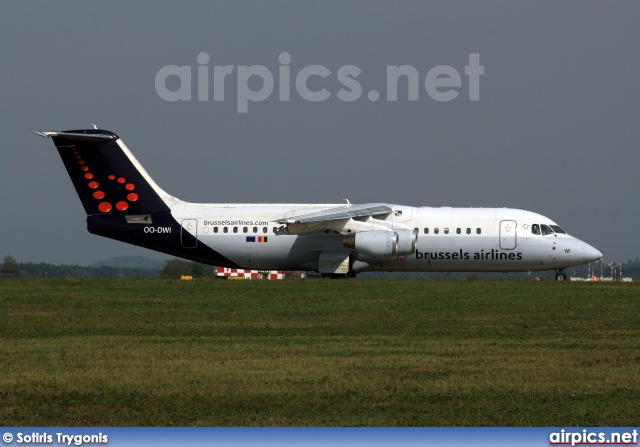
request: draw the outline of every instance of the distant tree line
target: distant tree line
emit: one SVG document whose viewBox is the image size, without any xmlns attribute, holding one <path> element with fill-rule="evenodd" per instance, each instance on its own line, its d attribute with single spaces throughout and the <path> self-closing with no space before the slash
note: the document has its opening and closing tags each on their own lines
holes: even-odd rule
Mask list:
<svg viewBox="0 0 640 447">
<path fill-rule="evenodd" d="M 68 265 L 59 265 L 41 262 L 39 263 L 25 262 L 18 264 L 22 277 L 53 278 L 119 278 L 123 279 L 128 278 L 154 278 L 159 277 L 159 270 L 155 269 L 137 268 L 128 268 L 108 266 L 92 267 L 88 266 Z"/>
<path fill-rule="evenodd" d="M 134 278 L 173 278 L 178 279 L 182 276 L 190 276 L 194 278 L 215 277 L 215 267 L 208 265 L 176 259 L 166 260 L 161 269 L 145 268 L 136 268 L 105 266 L 94 267 L 90 266 L 68 265 L 61 265 L 42 262 L 38 263 L 28 262 L 18 262 L 8 254 L 0 265 L 3 277 L 52 278 L 117 278 L 121 279 Z"/>
</svg>

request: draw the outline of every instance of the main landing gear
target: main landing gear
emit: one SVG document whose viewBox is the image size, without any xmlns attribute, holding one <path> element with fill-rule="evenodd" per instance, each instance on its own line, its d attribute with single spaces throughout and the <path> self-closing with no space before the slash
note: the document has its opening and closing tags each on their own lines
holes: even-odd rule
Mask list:
<svg viewBox="0 0 640 447">
<path fill-rule="evenodd" d="M 560 281 L 565 281 L 567 280 L 567 276 L 564 272 L 564 269 L 557 269 L 555 273 L 555 280 Z"/>
</svg>

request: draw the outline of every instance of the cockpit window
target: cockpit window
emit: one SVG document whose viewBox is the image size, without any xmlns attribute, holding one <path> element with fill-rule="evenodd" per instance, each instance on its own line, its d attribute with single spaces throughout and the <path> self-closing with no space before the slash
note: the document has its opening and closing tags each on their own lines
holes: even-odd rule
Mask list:
<svg viewBox="0 0 640 447">
<path fill-rule="evenodd" d="M 540 233 L 540 228 L 538 224 L 533 224 L 531 227 L 532 234 L 539 235 Z"/>
<path fill-rule="evenodd" d="M 553 230 L 548 226 L 543 224 L 541 225 L 542 235 L 546 235 L 553 234 Z"/>
<path fill-rule="evenodd" d="M 550 225 L 550 226 L 556 234 L 557 233 L 565 234 L 567 233 L 558 226 L 556 225 Z"/>
</svg>

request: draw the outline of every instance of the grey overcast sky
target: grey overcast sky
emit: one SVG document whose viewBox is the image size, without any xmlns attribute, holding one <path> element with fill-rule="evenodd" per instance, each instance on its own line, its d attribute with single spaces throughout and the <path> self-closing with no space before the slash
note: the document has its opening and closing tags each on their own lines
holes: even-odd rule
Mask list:
<svg viewBox="0 0 640 447">
<path fill-rule="evenodd" d="M 1 2 L 0 88 L 2 106 L 0 160 L 0 256 L 11 254 L 20 261 L 85 264 L 115 256 L 136 255 L 163 258 L 158 254 L 87 233 L 84 212 L 52 142 L 31 134 L 30 129 L 79 129 L 94 124 L 117 133 L 160 186 L 183 200 L 199 202 L 291 202 L 296 203 L 387 202 L 418 206 L 509 207 L 526 209 L 548 216 L 570 233 L 603 251 L 606 259 L 624 260 L 640 256 L 638 180 L 640 128 L 640 2 L 636 1 L 388 1 L 270 1 L 170 2 L 155 1 L 117 1 Z M 274 76 L 276 88 L 265 101 L 250 103 L 246 114 L 237 113 L 238 66 L 264 65 Z M 166 65 L 193 66 L 192 101 L 162 100 L 155 87 L 156 73 Z M 445 64 L 460 72 L 461 84 L 453 101 L 436 101 L 427 92 L 424 79 L 431 68 Z M 400 82 L 397 102 L 386 100 L 386 66 L 414 66 L 420 76 L 418 101 L 407 100 L 407 82 Z M 310 90 L 328 89 L 332 96 L 320 102 L 307 101 L 295 91 L 296 74 L 309 65 L 323 65 L 332 74 L 308 78 Z M 358 66 L 362 96 L 350 102 L 339 99 L 338 70 L 344 65 Z M 480 76 L 479 101 L 469 101 L 469 77 L 464 74 L 471 54 L 478 54 L 485 75 Z M 209 54 L 209 101 L 198 101 L 197 57 L 202 52 Z M 291 101 L 279 101 L 279 54 L 290 54 Z M 225 79 L 225 101 L 213 101 L 213 66 L 233 65 L 234 71 Z M 165 82 L 170 90 L 181 86 L 175 75 Z M 256 91 L 263 85 L 255 76 L 248 85 Z M 378 102 L 368 99 L 371 89 L 381 93 Z"/>
</svg>

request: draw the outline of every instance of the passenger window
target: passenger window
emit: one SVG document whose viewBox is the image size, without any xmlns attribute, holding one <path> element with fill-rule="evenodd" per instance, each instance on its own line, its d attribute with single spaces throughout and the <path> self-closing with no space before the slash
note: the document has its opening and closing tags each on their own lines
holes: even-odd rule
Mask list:
<svg viewBox="0 0 640 447">
<path fill-rule="evenodd" d="M 444 234 L 449 234 L 449 228 L 444 228 Z"/>
<path fill-rule="evenodd" d="M 238 227 L 233 227 L 233 232 L 236 233 L 238 232 Z"/>
<path fill-rule="evenodd" d="M 267 227 L 263 227 L 263 233 L 267 233 L 268 232 L 268 228 Z"/>
<path fill-rule="evenodd" d="M 481 234 L 481 228 L 477 228 L 476 231 L 477 234 Z"/>
<path fill-rule="evenodd" d="M 467 234 L 471 234 L 471 228 L 467 228 L 466 231 Z"/>
<path fill-rule="evenodd" d="M 429 234 L 429 228 L 424 228 L 424 234 Z"/>
<path fill-rule="evenodd" d="M 218 233 L 218 227 L 214 227 L 214 228 L 213 232 L 216 233 Z"/>
<path fill-rule="evenodd" d="M 540 229 L 538 224 L 533 224 L 531 228 L 532 234 L 537 235 L 541 234 L 540 233 Z"/>
<path fill-rule="evenodd" d="M 457 234 L 461 234 L 461 228 L 457 228 L 456 231 Z"/>
<path fill-rule="evenodd" d="M 258 232 L 258 228 L 257 227 L 253 227 L 253 233 L 257 233 Z"/>
<path fill-rule="evenodd" d="M 246 233 L 248 232 L 248 228 L 247 227 L 243 227 L 243 232 Z"/>
<path fill-rule="evenodd" d="M 273 233 L 275 234 L 277 232 L 277 228 L 275 227 L 273 227 Z"/>
<path fill-rule="evenodd" d="M 224 227 L 223 231 L 224 233 L 228 233 L 228 227 Z"/>
<path fill-rule="evenodd" d="M 439 234 L 439 228 L 437 227 L 435 228 L 434 229 L 434 234 Z"/>
</svg>

